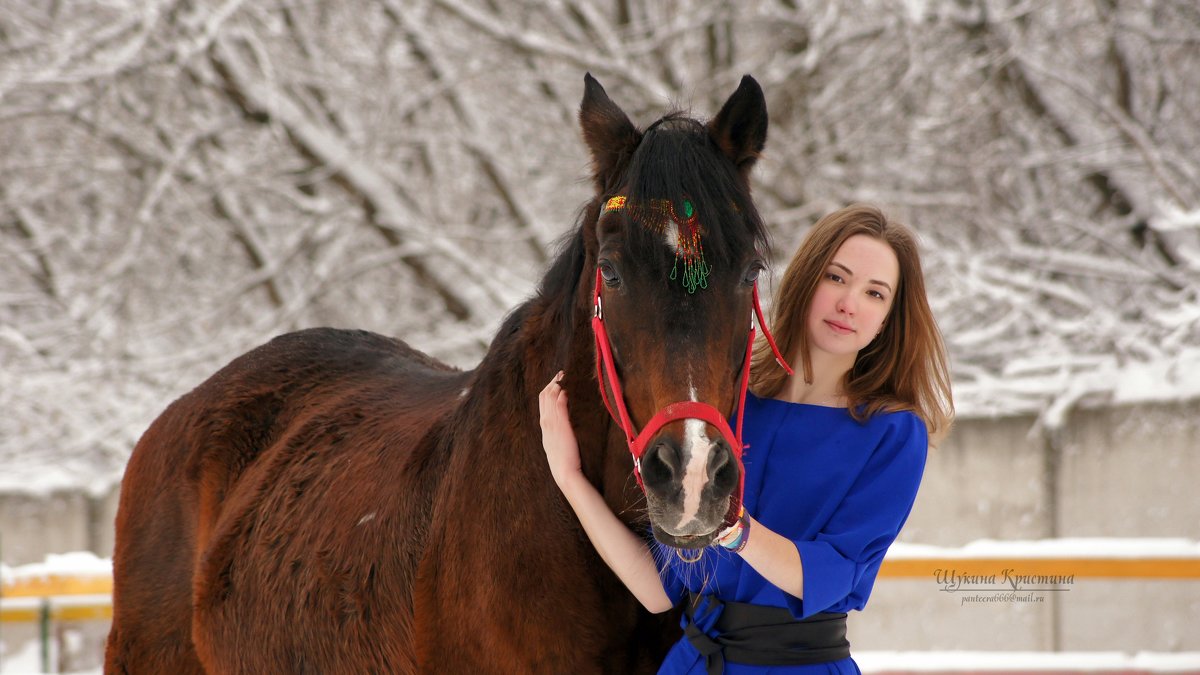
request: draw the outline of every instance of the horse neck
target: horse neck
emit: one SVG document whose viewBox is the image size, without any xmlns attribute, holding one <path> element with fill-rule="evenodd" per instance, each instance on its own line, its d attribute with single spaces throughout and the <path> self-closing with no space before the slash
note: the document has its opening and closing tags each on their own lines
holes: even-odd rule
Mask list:
<svg viewBox="0 0 1200 675">
<path fill-rule="evenodd" d="M 632 465 L 621 433 L 610 433 L 615 427 L 600 397 L 595 377 L 594 342 L 587 305 L 591 296 L 580 288 L 567 314 L 560 311 L 562 298 L 537 296 L 516 309 L 505 322 L 484 359 L 476 369 L 469 396 L 459 411 L 465 418 L 459 428 L 469 436 L 459 446 L 481 454 L 477 459 L 495 466 L 501 456 L 526 480 L 493 481 L 495 489 L 538 490 L 557 490 L 548 474 L 539 423 L 538 395 L 559 369 L 567 372 L 563 384 L 568 392 L 572 423 L 577 439 L 584 473 L 618 512 L 628 512 L 626 484 L 632 481 Z M 628 480 L 613 480 L 625 476 Z"/>
</svg>

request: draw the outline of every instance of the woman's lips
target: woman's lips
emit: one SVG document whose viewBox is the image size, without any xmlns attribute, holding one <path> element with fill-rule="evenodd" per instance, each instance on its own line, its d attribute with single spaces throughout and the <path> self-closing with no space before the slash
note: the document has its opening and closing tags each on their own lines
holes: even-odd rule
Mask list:
<svg viewBox="0 0 1200 675">
<path fill-rule="evenodd" d="M 827 320 L 824 322 L 832 328 L 836 333 L 844 335 L 850 334 L 855 332 L 853 329 L 846 325 L 836 321 Z"/>
</svg>

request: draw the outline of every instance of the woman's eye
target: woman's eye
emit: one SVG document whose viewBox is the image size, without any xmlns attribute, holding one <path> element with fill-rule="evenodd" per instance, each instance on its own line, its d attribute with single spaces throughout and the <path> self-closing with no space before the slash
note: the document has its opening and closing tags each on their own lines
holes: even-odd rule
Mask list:
<svg viewBox="0 0 1200 675">
<path fill-rule="evenodd" d="M 835 273 L 830 272 L 825 275 L 827 279 L 836 283 L 842 283 L 842 277 Z"/>
<path fill-rule="evenodd" d="M 871 296 L 880 300 L 885 300 L 885 296 L 879 291 L 875 290 L 872 290 L 868 292 Z"/>
<path fill-rule="evenodd" d="M 621 281 L 615 269 L 608 261 L 602 261 L 599 266 L 601 275 L 605 283 L 610 286 L 615 286 Z"/>
</svg>

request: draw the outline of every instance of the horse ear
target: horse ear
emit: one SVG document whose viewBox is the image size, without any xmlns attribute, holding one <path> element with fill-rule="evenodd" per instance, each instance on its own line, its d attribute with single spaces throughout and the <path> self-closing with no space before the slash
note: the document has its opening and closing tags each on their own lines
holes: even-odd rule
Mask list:
<svg viewBox="0 0 1200 675">
<path fill-rule="evenodd" d="M 768 116 L 764 94 L 759 84 L 750 75 L 744 75 L 738 88 L 725 103 L 718 114 L 708 125 L 710 132 L 720 147 L 745 176 L 764 149 L 767 134 Z"/>
<path fill-rule="evenodd" d="M 599 82 L 588 73 L 585 77 L 585 90 L 579 114 L 580 123 L 584 139 L 592 155 L 594 176 L 599 190 L 606 191 L 617 187 L 612 184 L 637 145 L 642 135 L 631 122 L 628 117 L 608 96 Z"/>
</svg>

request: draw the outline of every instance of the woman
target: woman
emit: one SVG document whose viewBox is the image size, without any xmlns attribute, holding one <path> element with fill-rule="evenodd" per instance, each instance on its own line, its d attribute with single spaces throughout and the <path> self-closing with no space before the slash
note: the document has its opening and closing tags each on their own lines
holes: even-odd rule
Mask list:
<svg viewBox="0 0 1200 675">
<path fill-rule="evenodd" d="M 864 608 L 882 559 L 910 513 L 923 471 L 929 439 L 946 433 L 954 413 L 945 349 L 928 303 L 913 233 L 872 207 L 854 206 L 827 215 L 812 228 L 787 268 L 774 306 L 772 326 L 781 351 L 801 366 L 792 376 L 776 367 L 771 349 L 759 344 L 751 367 L 751 391 L 745 409 L 745 485 L 743 518 L 721 534 L 697 562 L 686 562 L 661 545 L 650 548 L 615 517 L 582 473 L 559 374 L 543 391 L 539 400 L 544 445 L 551 471 L 599 553 L 650 612 L 667 611 L 683 599 L 685 636 L 669 652 L 660 673 L 730 672 L 858 673 L 845 638 L 845 612 Z"/>
</svg>

